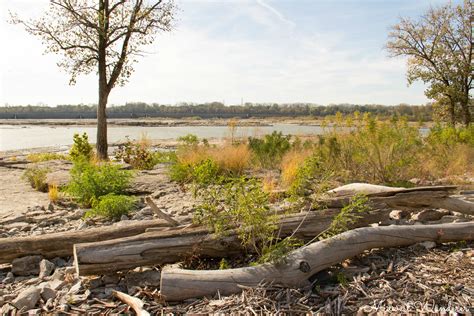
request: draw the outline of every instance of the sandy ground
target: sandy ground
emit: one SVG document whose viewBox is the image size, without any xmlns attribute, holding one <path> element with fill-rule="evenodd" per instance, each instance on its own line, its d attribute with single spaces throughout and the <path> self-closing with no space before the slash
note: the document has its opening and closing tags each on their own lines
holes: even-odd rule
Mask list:
<svg viewBox="0 0 474 316">
<path fill-rule="evenodd" d="M 43 206 L 47 206 L 49 202 L 47 193 L 39 192 L 35 190 L 25 181 L 21 177 L 24 171 L 23 168 L 14 168 L 0 167 L 0 219 L 17 216 L 28 210 L 28 207 L 33 207 L 37 205 Z"/>
</svg>

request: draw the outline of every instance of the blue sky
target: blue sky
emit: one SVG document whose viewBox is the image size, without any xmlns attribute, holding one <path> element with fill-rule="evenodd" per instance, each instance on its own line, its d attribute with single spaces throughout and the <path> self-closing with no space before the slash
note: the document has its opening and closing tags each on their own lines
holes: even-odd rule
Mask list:
<svg viewBox="0 0 474 316">
<path fill-rule="evenodd" d="M 383 49 L 389 28 L 401 16 L 419 17 L 429 6 L 447 3 L 440 0 L 359 0 L 177 0 L 179 10 L 173 32 L 160 35 L 154 44 L 146 48 L 149 53 L 139 61 L 129 83 L 112 91 L 109 103 L 120 104 L 132 101 L 158 102 L 163 103 L 223 101 L 227 104 L 246 102 L 310 102 L 320 104 L 340 103 L 417 104 L 426 103 L 422 83 L 407 87 L 405 59 L 391 59 Z M 68 86 L 68 75 L 56 67 L 57 55 L 43 55 L 41 43 L 20 28 L 6 23 L 7 10 L 12 10 L 23 16 L 37 16 L 48 7 L 48 0 L 1 1 L 2 8 L 1 35 L 9 45 L 3 47 L 0 58 L 2 63 L 0 104 L 34 104 L 95 103 L 97 96 L 96 78 L 94 74 L 80 77 L 76 86 Z"/>
</svg>

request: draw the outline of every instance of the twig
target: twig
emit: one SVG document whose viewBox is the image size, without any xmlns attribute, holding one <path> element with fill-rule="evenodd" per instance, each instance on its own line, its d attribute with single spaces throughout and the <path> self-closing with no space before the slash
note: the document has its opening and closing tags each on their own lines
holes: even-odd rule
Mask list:
<svg viewBox="0 0 474 316">
<path fill-rule="evenodd" d="M 148 205 L 155 213 L 158 217 L 168 222 L 173 226 L 179 226 L 179 223 L 170 216 L 160 210 L 150 197 L 146 197 L 145 200 Z"/>
<path fill-rule="evenodd" d="M 131 296 L 122 292 L 117 291 L 113 291 L 112 294 L 117 298 L 128 305 L 134 310 L 137 315 L 138 316 L 150 316 L 150 314 L 145 310 L 143 308 L 144 303 L 139 299 Z"/>
</svg>

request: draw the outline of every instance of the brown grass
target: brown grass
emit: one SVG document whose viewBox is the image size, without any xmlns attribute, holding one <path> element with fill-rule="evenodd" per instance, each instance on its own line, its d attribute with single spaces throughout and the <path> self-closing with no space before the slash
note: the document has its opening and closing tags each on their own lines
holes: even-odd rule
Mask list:
<svg viewBox="0 0 474 316">
<path fill-rule="evenodd" d="M 209 153 L 212 159 L 217 162 L 217 163 L 221 169 L 237 174 L 241 174 L 249 166 L 251 157 L 251 152 L 246 144 L 241 144 L 237 145 L 226 145 L 222 147 L 214 148 L 209 149 Z"/>
<path fill-rule="evenodd" d="M 48 187 L 48 198 L 50 202 L 55 203 L 59 200 L 60 194 L 59 189 L 58 191 L 58 186 L 55 184 L 50 184 Z"/>
<path fill-rule="evenodd" d="M 288 188 L 294 181 L 297 174 L 298 169 L 303 163 L 305 159 L 311 155 L 311 151 L 304 150 L 300 151 L 293 150 L 285 154 L 280 165 L 281 171 L 281 183 L 284 188 Z"/>
</svg>

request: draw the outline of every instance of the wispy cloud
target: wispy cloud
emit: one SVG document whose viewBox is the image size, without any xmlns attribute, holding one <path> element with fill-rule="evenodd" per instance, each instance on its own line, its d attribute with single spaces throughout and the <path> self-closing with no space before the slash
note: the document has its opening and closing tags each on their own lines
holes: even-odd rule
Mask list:
<svg viewBox="0 0 474 316">
<path fill-rule="evenodd" d="M 267 10 L 271 13 L 280 21 L 286 24 L 291 27 L 295 27 L 296 25 L 294 22 L 288 19 L 279 11 L 274 7 L 270 5 L 266 2 L 263 0 L 255 0 L 258 5 Z"/>
</svg>

